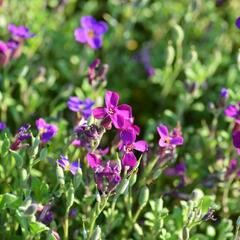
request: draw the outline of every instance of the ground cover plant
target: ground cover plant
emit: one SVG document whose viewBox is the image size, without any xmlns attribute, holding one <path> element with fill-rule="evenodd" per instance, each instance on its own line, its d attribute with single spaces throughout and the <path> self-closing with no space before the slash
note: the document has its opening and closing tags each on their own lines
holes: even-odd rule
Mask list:
<svg viewBox="0 0 240 240">
<path fill-rule="evenodd" d="M 71 0 L 0 0 L 0 216 L 0 239 L 46 239 L 51 240 L 66 239 L 124 239 L 215 240 L 240 239 L 240 166 L 239 162 L 240 146 L 240 112 L 239 83 L 240 57 L 239 49 L 240 35 L 239 0 L 184 0 L 180 1 L 142 0 L 91 0 L 87 1 Z"/>
</svg>

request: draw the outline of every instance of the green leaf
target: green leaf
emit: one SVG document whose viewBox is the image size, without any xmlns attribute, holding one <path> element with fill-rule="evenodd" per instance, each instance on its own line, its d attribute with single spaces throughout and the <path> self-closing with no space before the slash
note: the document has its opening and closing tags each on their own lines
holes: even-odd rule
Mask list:
<svg viewBox="0 0 240 240">
<path fill-rule="evenodd" d="M 30 228 L 31 232 L 35 235 L 40 234 L 41 232 L 49 230 L 49 228 L 44 224 L 40 222 L 31 222 L 30 224 Z"/>
</svg>

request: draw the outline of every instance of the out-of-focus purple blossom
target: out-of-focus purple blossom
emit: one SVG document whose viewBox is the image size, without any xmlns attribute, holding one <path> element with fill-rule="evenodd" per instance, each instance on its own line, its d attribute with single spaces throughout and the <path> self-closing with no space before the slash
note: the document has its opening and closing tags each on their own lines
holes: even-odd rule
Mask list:
<svg viewBox="0 0 240 240">
<path fill-rule="evenodd" d="M 134 59 L 139 62 L 143 64 L 145 71 L 148 77 L 151 77 L 155 75 L 155 70 L 152 66 L 150 60 L 150 45 L 148 46 L 143 48 L 139 53 L 135 54 Z"/>
<path fill-rule="evenodd" d="M 236 20 L 235 25 L 236 23 L 236 27 L 240 29 L 240 18 L 239 16 Z"/>
<path fill-rule="evenodd" d="M 85 119 L 87 119 L 91 116 L 92 112 L 92 107 L 95 103 L 95 102 L 88 98 L 84 99 L 86 100 L 80 100 L 77 96 L 73 96 L 69 98 L 68 103 L 68 107 L 71 111 L 76 112 L 77 112 L 81 113 L 84 118 Z"/>
<path fill-rule="evenodd" d="M 133 150 L 138 150 L 136 151 L 144 152 L 148 150 L 148 146 L 146 142 L 147 141 L 142 140 L 135 142 L 136 138 L 136 134 L 133 129 L 125 129 L 120 132 L 120 138 L 122 142 L 119 148 L 124 152 L 123 159 L 122 157 L 122 162 L 123 166 L 135 167 L 137 163 L 137 159 L 133 152 Z"/>
<path fill-rule="evenodd" d="M 21 148 L 22 147 L 23 147 L 22 143 L 23 141 L 28 139 L 31 138 L 30 127 L 32 126 L 29 124 L 24 124 L 23 126 L 19 128 L 15 137 L 15 141 L 11 144 L 10 149 L 13 150 L 17 150 Z"/>
<path fill-rule="evenodd" d="M 178 145 L 182 145 L 184 140 L 183 139 L 180 132 L 176 129 L 175 128 L 172 135 L 170 135 L 167 126 L 160 124 L 157 128 L 157 130 L 160 136 L 159 145 L 160 147 L 167 148 L 172 148 Z"/>
<path fill-rule="evenodd" d="M 2 41 L 0 41 L 0 66 L 4 66 L 8 63 L 9 59 L 9 51 L 6 43 Z"/>
<path fill-rule="evenodd" d="M 97 58 L 91 63 L 88 69 L 88 80 L 90 85 L 94 87 L 96 87 L 102 82 L 106 79 L 106 75 L 108 71 L 108 65 L 106 64 L 102 64 L 104 65 L 100 66 L 101 60 Z"/>
<path fill-rule="evenodd" d="M 36 120 L 36 125 L 39 132 L 41 141 L 45 143 L 49 141 L 56 135 L 58 130 L 57 126 L 52 124 L 48 124 L 44 119 L 40 118 L 41 119 Z"/>
<path fill-rule="evenodd" d="M 75 218 L 77 216 L 78 210 L 77 208 L 72 208 L 71 210 L 70 208 L 69 215 L 70 218 Z"/>
<path fill-rule="evenodd" d="M 225 173 L 225 178 L 226 178 L 228 179 L 233 173 L 237 171 L 238 163 L 237 159 L 232 159 L 229 163 L 228 167 L 227 168 L 226 175 Z"/>
<path fill-rule="evenodd" d="M 61 156 L 61 157 L 58 161 L 57 159 L 57 163 L 66 171 L 70 171 L 74 176 L 77 173 L 79 166 L 78 162 L 76 162 L 70 163 L 68 158 L 62 155 Z"/>
<path fill-rule="evenodd" d="M 228 89 L 224 88 L 222 88 L 220 92 L 220 96 L 225 99 L 228 99 L 229 95 L 229 93 Z"/>
<path fill-rule="evenodd" d="M 7 44 L 7 46 L 10 52 L 10 58 L 16 59 L 21 55 L 23 43 L 15 40 L 13 39 L 9 39 L 6 44 Z"/>
<path fill-rule="evenodd" d="M 94 176 L 98 189 L 104 192 L 108 192 L 114 190 L 121 180 L 120 171 L 118 166 L 116 162 L 114 161 L 107 161 L 105 165 L 103 164 L 102 160 L 92 153 L 88 153 L 87 156 L 88 165 L 94 170 Z"/>
<path fill-rule="evenodd" d="M 225 0 L 216 0 L 215 5 L 216 3 L 217 8 L 218 7 L 222 6 L 225 2 Z"/>
<path fill-rule="evenodd" d="M 130 106 L 126 104 L 122 104 L 118 106 L 119 96 L 119 94 L 115 92 L 109 91 L 107 91 L 105 95 L 105 101 L 106 107 L 98 107 L 94 109 L 93 110 L 93 116 L 97 119 L 103 119 L 102 124 L 106 129 L 111 129 L 112 125 L 113 124 L 115 128 L 120 129 L 124 128 L 126 123 L 127 123 L 132 116 L 132 110 Z"/>
<path fill-rule="evenodd" d="M 5 130 L 7 126 L 6 125 L 4 122 L 0 122 L 0 131 L 4 130 L 4 128 Z"/>
<path fill-rule="evenodd" d="M 18 39 L 27 39 L 31 38 L 35 36 L 35 34 L 29 32 L 31 31 L 26 27 L 24 26 L 17 26 L 13 24 L 9 24 L 8 26 L 8 30 L 12 35 Z"/>
<path fill-rule="evenodd" d="M 100 48 L 102 46 L 102 42 L 103 34 L 107 32 L 108 30 L 108 24 L 102 21 L 97 21 L 91 16 L 83 16 L 80 21 L 81 25 L 81 27 L 76 29 L 74 33 L 76 41 L 80 42 L 81 43 L 87 43 L 91 48 L 96 49 Z"/>
<path fill-rule="evenodd" d="M 166 174 L 164 175 L 171 176 L 184 176 L 184 175 L 186 171 L 186 165 L 184 163 L 180 163 L 175 166 L 176 167 L 171 168 L 167 168 L 164 173 Z"/>
<path fill-rule="evenodd" d="M 48 225 L 52 222 L 54 218 L 53 213 L 54 212 L 50 211 L 51 206 L 52 205 L 48 204 L 44 206 L 43 205 L 39 205 L 37 212 L 37 220 L 44 223 Z"/>
<path fill-rule="evenodd" d="M 236 105 L 231 104 L 225 109 L 224 114 L 230 118 L 236 119 L 234 120 L 238 123 L 240 123 L 240 103 L 239 101 L 238 105 L 234 106 Z"/>
</svg>

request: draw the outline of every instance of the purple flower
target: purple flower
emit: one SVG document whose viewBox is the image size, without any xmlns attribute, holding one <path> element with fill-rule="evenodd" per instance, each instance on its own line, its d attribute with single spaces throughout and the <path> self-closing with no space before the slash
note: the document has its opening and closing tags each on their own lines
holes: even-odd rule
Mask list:
<svg viewBox="0 0 240 240">
<path fill-rule="evenodd" d="M 9 24 L 8 26 L 8 30 L 13 36 L 18 38 L 21 39 L 27 39 L 31 38 L 35 36 L 35 34 L 30 33 L 29 29 L 27 27 L 23 26 L 17 26 L 13 24 Z"/>
<path fill-rule="evenodd" d="M 132 110 L 130 106 L 126 104 L 124 104 L 117 106 L 118 104 L 119 98 L 119 94 L 115 92 L 109 91 L 107 91 L 105 95 L 105 101 L 106 107 L 98 107 L 94 109 L 93 110 L 93 116 L 97 119 L 103 119 L 102 124 L 105 128 L 110 129 L 113 123 L 114 127 L 118 129 L 122 129 L 132 116 Z"/>
<path fill-rule="evenodd" d="M 91 116 L 92 112 L 91 108 L 95 103 L 95 102 L 88 98 L 84 100 L 80 100 L 77 96 L 73 96 L 69 98 L 68 103 L 68 107 L 71 111 L 76 112 L 78 112 L 82 114 L 84 118 L 85 119 L 87 119 Z"/>
<path fill-rule="evenodd" d="M 4 130 L 7 126 L 6 125 L 4 122 L 0 122 L 0 131 Z"/>
<path fill-rule="evenodd" d="M 146 142 L 147 141 L 142 140 L 135 142 L 136 138 L 136 134 L 133 129 L 125 129 L 120 132 L 120 138 L 122 142 L 120 146 L 120 149 L 125 152 L 124 153 L 122 160 L 123 167 L 124 166 L 128 166 L 132 167 L 136 166 L 137 162 L 137 159 L 133 152 L 133 150 L 138 150 L 136 151 L 144 152 L 148 150 L 148 146 Z"/>
<path fill-rule="evenodd" d="M 13 150 L 17 150 L 21 148 L 22 147 L 23 147 L 22 143 L 23 141 L 28 139 L 31 138 L 31 133 L 29 132 L 31 125 L 29 124 L 24 124 L 23 126 L 19 128 L 15 137 L 15 141 L 11 144 L 10 149 Z"/>
<path fill-rule="evenodd" d="M 7 64 L 9 59 L 9 57 L 8 48 L 6 43 L 2 41 L 0 41 L 0 66 L 3 66 Z"/>
<path fill-rule="evenodd" d="M 236 20 L 235 25 L 236 23 L 236 27 L 240 29 L 240 18 L 239 16 Z"/>
<path fill-rule="evenodd" d="M 164 175 L 171 176 L 184 176 L 184 175 L 186 171 L 186 165 L 184 163 L 180 163 L 178 164 L 173 168 L 167 168 L 164 173 L 166 174 Z"/>
<path fill-rule="evenodd" d="M 161 147 L 173 148 L 174 146 L 178 145 L 182 145 L 183 143 L 183 138 L 180 133 L 177 129 L 174 130 L 172 135 L 169 134 L 167 126 L 160 124 L 158 128 L 157 126 L 157 130 L 160 136 L 159 145 Z"/>
<path fill-rule="evenodd" d="M 58 129 L 56 125 L 50 124 L 47 123 L 44 119 L 40 118 L 41 119 L 36 120 L 36 125 L 38 130 L 40 134 L 40 137 L 41 141 L 45 143 L 49 141 L 53 137 L 57 134 Z"/>
<path fill-rule="evenodd" d="M 150 49 L 150 45 L 146 46 L 148 47 L 145 47 L 138 53 L 134 56 L 135 60 L 136 60 L 143 65 L 143 66 L 148 77 L 151 77 L 155 75 L 155 70 L 152 66 L 150 60 L 150 55 L 149 51 Z"/>
<path fill-rule="evenodd" d="M 233 105 L 232 104 L 227 107 L 224 112 L 225 115 L 231 118 L 236 119 L 234 120 L 238 123 L 240 123 L 240 111 L 239 106 L 240 108 L 240 101 L 237 106 Z"/>
<path fill-rule="evenodd" d="M 232 138 L 234 147 L 238 149 L 240 148 L 240 131 L 234 131 L 232 134 Z"/>
<path fill-rule="evenodd" d="M 109 161 L 104 165 L 103 166 L 102 160 L 98 158 L 95 154 L 91 153 L 88 153 L 87 156 L 88 165 L 94 170 L 94 175 L 95 181 L 99 190 L 108 192 L 114 190 L 116 186 L 120 183 L 121 179 L 119 167 L 115 161 Z"/>
<path fill-rule="evenodd" d="M 71 218 L 75 218 L 77 216 L 78 210 L 77 208 L 72 208 L 69 212 L 69 217 Z"/>
<path fill-rule="evenodd" d="M 228 89 L 224 88 L 222 88 L 220 92 L 220 96 L 225 99 L 228 99 L 229 95 Z"/>
<path fill-rule="evenodd" d="M 237 159 L 232 159 L 229 163 L 228 167 L 227 168 L 226 175 L 225 173 L 225 178 L 229 178 L 231 174 L 232 175 L 237 169 L 238 162 Z"/>
<path fill-rule="evenodd" d="M 67 157 L 66 157 L 62 155 L 61 156 L 61 157 L 58 161 L 57 159 L 57 163 L 66 171 L 70 171 L 74 176 L 76 174 L 79 167 L 79 166 L 78 162 L 76 162 L 70 163 Z"/>
<path fill-rule="evenodd" d="M 108 26 L 105 22 L 101 21 L 97 21 L 91 16 L 85 16 L 80 19 L 81 27 L 76 29 L 74 33 L 76 41 L 80 42 L 81 43 L 87 43 L 91 48 L 96 49 L 100 48 L 102 45 L 102 37 L 105 32 L 107 32 L 108 28 Z"/>
</svg>

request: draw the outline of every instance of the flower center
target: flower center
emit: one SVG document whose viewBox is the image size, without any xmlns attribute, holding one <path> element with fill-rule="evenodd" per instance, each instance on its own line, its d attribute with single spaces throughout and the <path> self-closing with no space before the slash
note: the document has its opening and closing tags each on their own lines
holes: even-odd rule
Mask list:
<svg viewBox="0 0 240 240">
<path fill-rule="evenodd" d="M 133 145 L 131 144 L 127 145 L 125 145 L 125 152 L 128 153 L 132 152 L 133 149 Z"/>
<path fill-rule="evenodd" d="M 40 131 L 39 129 L 40 134 L 46 133 L 47 131 L 47 129 L 43 127 L 41 129 L 40 127 Z"/>
<path fill-rule="evenodd" d="M 164 140 L 164 141 L 166 144 L 170 144 L 170 138 L 168 137 L 167 136 Z"/>
<path fill-rule="evenodd" d="M 70 170 L 70 164 L 69 163 L 65 166 L 65 170 L 68 171 Z"/>
<path fill-rule="evenodd" d="M 94 38 L 95 34 L 94 34 L 93 30 L 89 30 L 87 34 L 89 38 Z"/>
<path fill-rule="evenodd" d="M 110 107 L 108 110 L 108 112 L 111 116 L 112 115 L 116 112 L 115 111 L 114 109 Z"/>
</svg>

